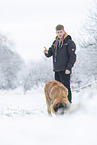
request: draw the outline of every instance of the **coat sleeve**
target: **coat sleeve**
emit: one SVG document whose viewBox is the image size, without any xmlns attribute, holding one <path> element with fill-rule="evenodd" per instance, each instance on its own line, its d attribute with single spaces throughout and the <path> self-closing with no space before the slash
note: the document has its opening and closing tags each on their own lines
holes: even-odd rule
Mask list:
<svg viewBox="0 0 97 145">
<path fill-rule="evenodd" d="M 52 50 L 54 46 L 55 40 L 50 48 L 49 47 L 48 54 L 45 53 L 46 58 L 47 57 L 51 57 L 53 54 Z"/>
<path fill-rule="evenodd" d="M 51 57 L 53 55 L 52 52 L 52 47 L 50 47 L 48 51 L 48 54 L 45 53 L 46 58 L 47 57 Z"/>
<path fill-rule="evenodd" d="M 70 71 L 71 71 L 72 67 L 73 67 L 76 60 L 76 53 L 75 55 L 76 45 L 75 44 L 71 39 L 68 44 L 68 50 L 69 60 L 67 66 L 67 68 L 66 69 Z"/>
</svg>

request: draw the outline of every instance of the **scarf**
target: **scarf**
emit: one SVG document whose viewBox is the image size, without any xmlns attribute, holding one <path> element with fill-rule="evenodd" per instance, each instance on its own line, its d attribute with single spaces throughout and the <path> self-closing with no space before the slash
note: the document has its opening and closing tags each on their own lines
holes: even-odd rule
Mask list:
<svg viewBox="0 0 97 145">
<path fill-rule="evenodd" d="M 54 43 L 55 53 L 54 62 L 56 62 L 57 53 L 57 49 L 62 47 L 63 45 L 63 41 L 68 35 L 66 32 L 60 40 L 57 35 L 56 39 L 55 44 Z"/>
</svg>

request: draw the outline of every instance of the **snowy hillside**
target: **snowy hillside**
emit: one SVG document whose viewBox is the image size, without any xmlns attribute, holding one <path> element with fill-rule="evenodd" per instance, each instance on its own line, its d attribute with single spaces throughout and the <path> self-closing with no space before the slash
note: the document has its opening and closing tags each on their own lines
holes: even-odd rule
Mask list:
<svg viewBox="0 0 97 145">
<path fill-rule="evenodd" d="M 1 90 L 0 93 L 0 145 L 52 145 L 56 144 L 57 145 L 66 145 L 64 144 L 71 145 L 97 145 L 96 132 L 97 134 L 97 85 L 95 82 L 93 85 L 80 90 L 80 92 L 73 91 L 73 102 L 70 110 L 63 116 L 57 116 L 53 115 L 52 117 L 48 116 L 46 109 L 46 105 L 44 93 L 44 85 L 38 87 L 38 88 L 34 87 L 31 91 L 27 91 L 24 95 L 24 92 L 22 88 L 18 88 L 18 89 L 9 91 L 5 91 Z"/>
</svg>

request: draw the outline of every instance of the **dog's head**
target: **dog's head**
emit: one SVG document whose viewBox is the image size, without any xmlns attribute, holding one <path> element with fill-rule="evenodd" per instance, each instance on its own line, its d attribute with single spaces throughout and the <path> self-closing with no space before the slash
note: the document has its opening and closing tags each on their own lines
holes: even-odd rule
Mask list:
<svg viewBox="0 0 97 145">
<path fill-rule="evenodd" d="M 52 109 L 53 113 L 63 115 L 61 114 L 65 114 L 64 113 L 68 107 L 69 106 L 65 103 L 59 102 L 56 104 L 55 103 Z"/>
<path fill-rule="evenodd" d="M 64 114 L 65 109 L 67 109 L 67 104 L 65 103 L 59 103 L 61 102 L 57 103 L 54 107 L 54 111 L 58 114 Z"/>
</svg>

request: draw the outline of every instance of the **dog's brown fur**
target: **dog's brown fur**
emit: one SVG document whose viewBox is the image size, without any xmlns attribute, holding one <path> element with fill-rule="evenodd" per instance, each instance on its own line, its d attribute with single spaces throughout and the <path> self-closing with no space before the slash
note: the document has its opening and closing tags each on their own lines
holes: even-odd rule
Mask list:
<svg viewBox="0 0 97 145">
<path fill-rule="evenodd" d="M 57 114 L 54 109 L 55 105 L 60 102 L 61 103 L 66 103 L 68 107 L 69 103 L 70 104 L 68 100 L 68 96 L 67 98 L 68 94 L 68 91 L 66 87 L 61 83 L 57 81 L 51 81 L 47 82 L 44 89 L 45 93 L 46 100 L 47 106 L 47 111 L 50 115 L 51 114 L 51 110 L 52 108 L 52 112 L 55 114 Z"/>
</svg>

